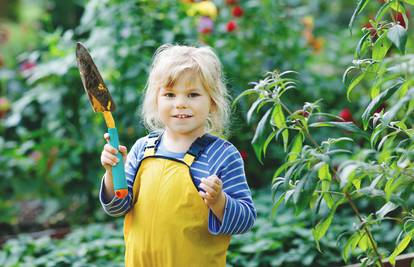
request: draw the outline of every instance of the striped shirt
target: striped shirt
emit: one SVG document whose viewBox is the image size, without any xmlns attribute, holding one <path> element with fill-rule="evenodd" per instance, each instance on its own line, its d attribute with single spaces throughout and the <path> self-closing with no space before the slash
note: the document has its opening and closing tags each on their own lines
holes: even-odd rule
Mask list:
<svg viewBox="0 0 414 267">
<path fill-rule="evenodd" d="M 246 232 L 253 226 L 257 215 L 252 199 L 250 190 L 247 183 L 244 168 L 244 164 L 240 154 L 233 144 L 225 140 L 215 137 L 215 140 L 206 147 L 199 158 L 191 165 L 190 171 L 194 180 L 194 184 L 199 188 L 201 178 L 205 178 L 211 175 L 216 175 L 223 181 L 223 191 L 226 196 L 226 201 L 222 223 L 209 209 L 208 229 L 211 234 L 224 234 L 228 235 L 239 234 Z M 148 135 L 136 141 L 131 150 L 128 154 L 125 169 L 126 176 L 129 194 L 126 198 L 120 199 L 115 196 L 112 200 L 108 200 L 104 199 L 104 194 L 103 179 L 102 179 L 100 191 L 100 201 L 105 212 L 109 215 L 115 217 L 124 215 L 132 208 L 132 189 L 139 162 L 143 159 L 145 144 L 146 146 Z M 176 153 L 166 150 L 161 139 L 161 142 L 155 154 L 180 159 L 184 157 L 185 153 Z"/>
</svg>

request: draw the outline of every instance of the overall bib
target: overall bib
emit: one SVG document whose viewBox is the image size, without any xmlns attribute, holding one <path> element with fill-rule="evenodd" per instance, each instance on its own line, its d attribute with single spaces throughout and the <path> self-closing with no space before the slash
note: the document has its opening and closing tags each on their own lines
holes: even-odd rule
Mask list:
<svg viewBox="0 0 414 267">
<path fill-rule="evenodd" d="M 160 133 L 151 133 L 146 146 L 143 158 L 138 168 L 133 187 L 133 205 L 130 211 L 126 214 L 124 222 L 124 237 L 126 246 L 125 263 L 126 267 L 175 267 L 226 266 L 226 253 L 231 237 L 227 235 L 211 235 L 208 230 L 208 208 L 199 194 L 191 176 L 190 167 L 194 161 L 201 153 L 204 148 L 212 141 L 213 137 L 206 135 L 197 139 L 192 145 L 182 161 L 176 159 L 154 155 L 160 138 Z"/>
</svg>

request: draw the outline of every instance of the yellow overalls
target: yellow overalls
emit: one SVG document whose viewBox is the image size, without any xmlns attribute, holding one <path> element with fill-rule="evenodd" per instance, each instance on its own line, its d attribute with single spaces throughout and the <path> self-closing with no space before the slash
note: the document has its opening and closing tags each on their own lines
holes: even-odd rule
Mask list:
<svg viewBox="0 0 414 267">
<path fill-rule="evenodd" d="M 124 237 L 126 246 L 125 259 L 125 267 L 173 267 L 226 266 L 226 253 L 231 237 L 227 235 L 211 235 L 208 230 L 208 208 L 199 194 L 193 182 L 189 167 L 201 153 L 206 144 L 207 135 L 197 139 L 186 154 L 183 160 L 179 160 L 155 155 L 156 147 L 160 134 L 151 133 L 146 146 L 143 158 L 138 168 L 133 187 L 133 208 L 126 214 L 124 224 Z"/>
</svg>

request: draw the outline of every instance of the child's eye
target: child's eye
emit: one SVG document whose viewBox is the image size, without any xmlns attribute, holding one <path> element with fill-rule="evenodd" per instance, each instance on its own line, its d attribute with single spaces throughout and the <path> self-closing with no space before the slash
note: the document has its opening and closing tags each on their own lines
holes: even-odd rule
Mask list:
<svg viewBox="0 0 414 267">
<path fill-rule="evenodd" d="M 174 94 L 172 93 L 165 93 L 164 96 L 170 98 L 174 97 Z"/>
<path fill-rule="evenodd" d="M 191 98 L 193 98 L 199 96 L 201 95 L 197 93 L 190 93 L 189 96 Z"/>
</svg>

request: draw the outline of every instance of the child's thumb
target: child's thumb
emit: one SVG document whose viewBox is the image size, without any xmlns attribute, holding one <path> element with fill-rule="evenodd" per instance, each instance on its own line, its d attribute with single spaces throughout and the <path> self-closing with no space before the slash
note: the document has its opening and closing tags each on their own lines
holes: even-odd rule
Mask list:
<svg viewBox="0 0 414 267">
<path fill-rule="evenodd" d="M 127 155 L 127 148 L 125 146 L 119 145 L 119 150 L 122 154 L 125 158 Z"/>
</svg>

